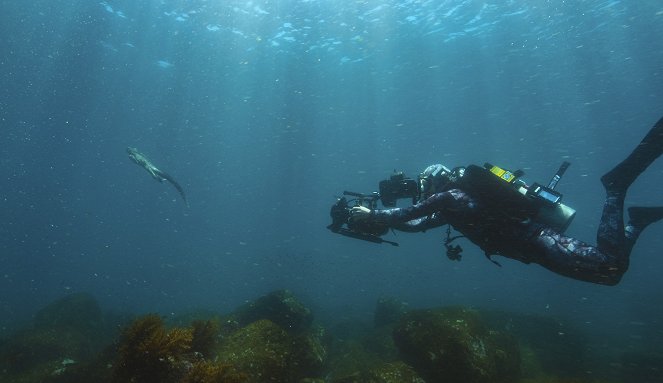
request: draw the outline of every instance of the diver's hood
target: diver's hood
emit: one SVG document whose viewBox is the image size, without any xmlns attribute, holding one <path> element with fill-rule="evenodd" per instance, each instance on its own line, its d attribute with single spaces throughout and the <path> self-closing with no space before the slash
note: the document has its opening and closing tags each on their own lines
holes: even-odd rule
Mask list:
<svg viewBox="0 0 663 383">
<path fill-rule="evenodd" d="M 448 184 L 451 180 L 452 171 L 448 168 L 441 164 L 434 164 L 427 167 L 418 177 L 420 193 L 424 196 L 429 196 L 439 191 L 443 190 L 444 186 Z"/>
</svg>

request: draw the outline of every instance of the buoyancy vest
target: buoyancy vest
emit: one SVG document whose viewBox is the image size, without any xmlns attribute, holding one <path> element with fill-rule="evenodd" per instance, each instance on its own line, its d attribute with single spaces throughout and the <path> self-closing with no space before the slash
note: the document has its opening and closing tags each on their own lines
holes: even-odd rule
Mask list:
<svg viewBox="0 0 663 383">
<path fill-rule="evenodd" d="M 523 235 L 527 235 L 527 226 L 538 213 L 541 206 L 539 202 L 520 193 L 516 186 L 501 179 L 488 170 L 476 165 L 470 165 L 465 170 L 463 176 L 446 186 L 446 190 L 459 189 L 466 193 L 476 200 L 478 210 L 469 215 L 450 217 L 450 223 L 470 240 L 477 245 L 489 256 L 495 254 L 504 255 L 521 259 L 523 250 Z"/>
</svg>

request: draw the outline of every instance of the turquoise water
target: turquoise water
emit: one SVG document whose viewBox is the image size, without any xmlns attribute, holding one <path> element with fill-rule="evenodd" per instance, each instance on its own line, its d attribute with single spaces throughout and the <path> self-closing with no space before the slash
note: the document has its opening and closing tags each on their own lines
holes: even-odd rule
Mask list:
<svg viewBox="0 0 663 383">
<path fill-rule="evenodd" d="M 334 235 L 327 230 L 329 207 L 343 190 L 370 192 L 396 169 L 413 176 L 433 162 L 454 166 L 488 162 L 526 171 L 525 179 L 545 183 L 564 159 L 572 164 L 557 188 L 578 213 L 568 233 L 593 243 L 604 196 L 598 177 L 624 157 L 663 113 L 663 6 L 657 1 L 263 1 L 64 1 L 0 2 L 0 122 L 3 130 L 0 142 L 0 265 L 0 337 L 6 337 L 44 305 L 76 291 L 92 294 L 105 309 L 173 315 L 199 307 L 226 312 L 274 289 L 289 288 L 321 318 L 370 319 L 377 298 L 392 296 L 418 308 L 456 304 L 565 319 L 609 351 L 608 366 L 636 354 L 660 355 L 663 335 L 660 285 L 661 223 L 649 228 L 634 250 L 629 271 L 617 287 L 596 286 L 563 278 L 539 267 L 501 258 L 502 269 L 487 261 L 479 249 L 466 242 L 463 260 L 455 264 L 444 257 L 441 230 L 386 237 L 400 243 L 400 247 L 370 244 Z M 663 163 L 657 162 L 636 182 L 627 199 L 627 205 L 663 204 Z M 127 146 L 136 147 L 183 186 L 190 204 L 187 208 L 172 185 L 156 182 L 126 157 Z"/>
</svg>

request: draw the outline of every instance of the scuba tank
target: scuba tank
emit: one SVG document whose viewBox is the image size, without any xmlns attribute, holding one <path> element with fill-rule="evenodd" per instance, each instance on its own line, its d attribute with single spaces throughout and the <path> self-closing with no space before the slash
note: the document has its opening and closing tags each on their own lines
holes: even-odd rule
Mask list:
<svg viewBox="0 0 663 383">
<path fill-rule="evenodd" d="M 506 184 L 514 187 L 526 200 L 533 201 L 536 207 L 531 218 L 535 221 L 545 225 L 561 233 L 565 231 L 575 217 L 576 210 L 561 202 L 562 198 L 562 194 L 554 190 L 557 184 L 570 164 L 569 162 L 564 161 L 547 186 L 536 183 L 528 185 L 518 178 L 525 173 L 519 170 L 512 172 L 487 163 L 483 167 L 496 176 Z"/>
</svg>

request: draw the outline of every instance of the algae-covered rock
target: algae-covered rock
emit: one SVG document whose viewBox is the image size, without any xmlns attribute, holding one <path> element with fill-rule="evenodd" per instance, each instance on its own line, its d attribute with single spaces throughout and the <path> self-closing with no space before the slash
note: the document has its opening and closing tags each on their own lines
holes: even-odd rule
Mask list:
<svg viewBox="0 0 663 383">
<path fill-rule="evenodd" d="M 232 316 L 239 326 L 242 327 L 259 320 L 266 319 L 276 324 L 285 330 L 291 332 L 299 332 L 307 329 L 312 325 L 313 316 L 310 309 L 305 306 L 288 290 L 278 290 L 262 297 L 239 308 Z"/>
<path fill-rule="evenodd" d="M 397 362 L 385 363 L 369 370 L 357 372 L 353 374 L 339 378 L 333 379 L 331 383 L 426 383 L 417 373 L 413 368 L 402 362 L 398 361 Z"/>
<path fill-rule="evenodd" d="M 0 347 L 0 381 L 45 381 L 45 377 L 57 374 L 93 357 L 102 347 L 102 340 L 104 336 L 104 328 L 101 310 L 94 298 L 87 294 L 72 294 L 49 305 L 37 313 L 32 326 L 17 332 Z"/>
<path fill-rule="evenodd" d="M 380 298 L 377 302 L 374 314 L 374 323 L 375 327 L 381 327 L 387 325 L 395 325 L 406 312 L 408 308 L 408 304 L 393 298 Z"/>
<path fill-rule="evenodd" d="M 379 328 L 373 329 L 360 338 L 361 342 L 367 351 L 373 353 L 383 361 L 386 362 L 390 362 L 399 359 L 399 352 L 394 343 L 393 336 L 393 328 L 390 326 L 384 326 Z"/>
<path fill-rule="evenodd" d="M 214 321 L 195 320 L 190 327 L 166 327 L 159 315 L 151 314 L 136 319 L 125 329 L 117 347 L 117 355 L 113 363 L 112 381 L 119 383 L 131 382 L 150 383 L 233 383 L 246 382 L 247 376 L 239 371 L 231 364 L 216 362 L 213 354 L 218 326 Z"/>
<path fill-rule="evenodd" d="M 73 328 L 90 336 L 103 331 L 103 317 L 102 312 L 97 302 L 91 295 L 84 293 L 76 293 L 67 296 L 52 303 L 37 312 L 35 316 L 34 323 L 34 328 L 61 328 L 66 327 Z"/>
<path fill-rule="evenodd" d="M 374 353 L 367 350 L 363 343 L 358 340 L 353 340 L 349 339 L 344 341 L 335 341 L 332 345 L 330 350 L 329 365 L 329 373 L 332 377 L 337 378 L 359 374 L 364 371 L 374 368 L 385 362 L 379 356 Z"/>
<path fill-rule="evenodd" d="M 386 365 L 399 359 L 399 354 L 393 340 L 391 325 L 375 328 L 369 325 L 365 326 L 359 323 L 356 328 L 352 328 L 348 322 L 342 326 L 341 337 L 338 337 L 338 333 L 333 331 L 334 339 L 331 343 L 329 355 L 329 376 L 335 379 L 340 379 L 341 377 L 364 376 L 371 371 Z"/>
<path fill-rule="evenodd" d="M 112 375 L 112 363 L 116 355 L 116 350 L 114 346 L 109 346 L 99 353 L 94 355 L 86 361 L 76 361 L 69 359 L 62 360 L 53 368 L 41 375 L 38 380 L 30 379 L 9 380 L 5 383 L 33 382 L 46 383 L 85 383 L 89 382 L 102 383 L 110 383 Z M 4 383 L 5 381 L 0 379 Z"/>
<path fill-rule="evenodd" d="M 433 382 L 466 383 L 486 383 L 513 382 L 517 380 L 519 373 L 519 353 L 517 343 L 509 336 L 490 330 L 483 324 L 475 311 L 461 308 L 445 308 L 432 310 L 415 310 L 404 315 L 394 330 L 394 341 L 402 356 L 403 360 L 411 365 L 426 379 Z"/>
<path fill-rule="evenodd" d="M 199 361 L 192 364 L 191 367 L 185 376 L 176 383 L 245 383 L 247 380 L 247 375 L 242 373 L 238 373 L 232 365 L 217 363 L 206 361 Z"/>
<path fill-rule="evenodd" d="M 315 377 L 319 375 L 326 360 L 326 350 L 316 333 L 293 335 L 287 332 L 275 323 L 265 319 L 261 319 L 243 327 L 226 338 L 221 345 L 217 355 L 219 360 L 233 365 L 240 371 L 249 375 L 249 382 L 294 382 L 309 377 Z"/>
<path fill-rule="evenodd" d="M 291 335 L 293 341 L 292 345 L 294 349 L 293 356 L 293 361 L 299 371 L 301 371 L 301 375 L 307 377 L 316 377 L 321 374 L 328 361 L 328 336 L 325 329 L 319 326 L 314 326 L 306 332 L 295 335 Z"/>
<path fill-rule="evenodd" d="M 182 376 L 190 364 L 189 358 L 192 340 L 192 330 L 183 328 L 166 329 L 162 320 L 158 315 L 150 314 L 135 320 L 124 332 L 118 346 L 118 357 L 114 364 L 113 381 L 118 383 L 135 381 L 161 383 L 174 382 Z"/>
<path fill-rule="evenodd" d="M 84 335 L 71 329 L 32 329 L 19 332 L 6 343 L 0 351 L 0 364 L 3 370 L 11 374 L 19 374 L 45 364 L 56 366 L 65 360 L 78 361 L 89 356 L 92 346 Z"/>
</svg>

